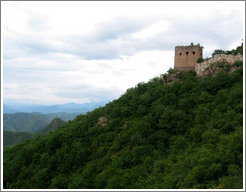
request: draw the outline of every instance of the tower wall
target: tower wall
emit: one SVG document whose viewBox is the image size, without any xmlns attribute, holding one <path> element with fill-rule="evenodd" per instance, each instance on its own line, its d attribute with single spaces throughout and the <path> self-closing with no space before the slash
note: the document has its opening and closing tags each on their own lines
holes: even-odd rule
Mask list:
<svg viewBox="0 0 246 192">
<path fill-rule="evenodd" d="M 200 45 L 192 45 L 192 44 L 189 46 L 176 46 L 175 49 L 175 56 L 174 69 L 183 71 L 187 71 L 194 70 L 198 59 L 201 58 L 202 58 L 202 49 Z"/>
</svg>

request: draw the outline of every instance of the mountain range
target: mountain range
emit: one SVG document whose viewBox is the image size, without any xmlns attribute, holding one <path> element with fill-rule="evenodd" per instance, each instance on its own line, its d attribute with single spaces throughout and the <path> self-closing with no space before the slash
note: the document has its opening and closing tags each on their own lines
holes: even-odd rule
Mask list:
<svg viewBox="0 0 246 192">
<path fill-rule="evenodd" d="M 72 103 L 53 105 L 34 105 L 14 104 L 4 104 L 3 107 L 3 113 L 6 114 L 11 114 L 19 112 L 27 112 L 25 113 L 37 112 L 45 114 L 56 113 L 73 113 L 84 114 L 89 111 L 91 111 L 96 108 L 104 106 L 109 101 L 104 101 L 102 102 L 95 102 L 80 104 Z"/>
<path fill-rule="evenodd" d="M 45 135 L 56 130 L 62 126 L 65 125 L 65 122 L 58 118 L 55 118 L 45 127 L 36 132 L 32 133 L 25 132 L 7 131 L 3 131 L 3 149 L 5 150 L 7 147 L 12 146 L 16 144 L 21 143 L 29 139 L 35 138 L 36 137 L 40 135 L 41 136 Z"/>
<path fill-rule="evenodd" d="M 98 107 L 106 105 L 106 101 L 104 102 L 94 102 L 82 104 L 70 103 L 59 105 L 20 105 L 15 104 L 3 105 L 3 130 L 7 131 L 24 132 L 28 132 L 30 133 L 35 132 L 48 125 L 52 119 L 56 118 L 56 117 L 66 121 L 74 119 L 77 115 L 86 113 Z"/>
<path fill-rule="evenodd" d="M 3 130 L 7 131 L 24 132 L 28 132 L 30 133 L 35 132 L 46 126 L 51 122 L 52 118 L 44 114 L 38 113 L 15 113 L 13 114 L 3 114 Z"/>
<path fill-rule="evenodd" d="M 34 112 L 36 113 L 21 113 L 7 114 L 3 114 L 3 130 L 5 131 L 24 132 L 32 133 L 38 131 L 49 124 L 54 118 L 59 118 L 64 121 L 68 121 L 73 119 L 78 115 L 80 114 L 76 113 L 57 113 L 45 114 Z"/>
</svg>

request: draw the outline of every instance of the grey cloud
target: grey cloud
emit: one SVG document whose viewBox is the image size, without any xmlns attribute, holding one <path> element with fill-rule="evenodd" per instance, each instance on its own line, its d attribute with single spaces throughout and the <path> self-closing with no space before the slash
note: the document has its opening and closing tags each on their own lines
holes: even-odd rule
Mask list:
<svg viewBox="0 0 246 192">
<path fill-rule="evenodd" d="M 73 86 L 68 87 L 65 89 L 61 89 L 58 91 L 54 92 L 55 95 L 60 97 L 67 98 L 75 99 L 79 99 L 83 98 L 84 99 L 88 99 L 92 101 L 102 101 L 115 99 L 115 98 L 120 96 L 121 93 L 122 92 L 115 88 L 114 90 L 110 89 L 111 90 L 107 89 L 99 88 L 91 86 L 86 85 L 82 85 L 80 86 L 75 87 Z"/>
<path fill-rule="evenodd" d="M 16 37 L 5 37 L 3 41 L 4 46 L 4 50 L 3 54 L 4 58 L 9 59 L 7 60 L 15 59 L 21 57 L 25 57 L 29 58 L 33 57 L 37 55 L 47 54 L 50 52 L 54 52 L 58 51 L 48 43 L 45 39 L 41 39 L 36 37 L 28 36 L 22 34 L 20 35 L 16 33 Z"/>
<path fill-rule="evenodd" d="M 90 39 L 92 39 L 95 41 L 102 41 L 104 42 L 109 40 L 113 40 L 118 38 L 122 38 L 124 36 L 138 31 L 146 27 L 150 24 L 151 24 L 151 20 L 146 21 L 146 20 L 133 19 L 127 18 L 117 18 L 110 22 L 100 24 L 94 32 L 90 35 Z"/>
<path fill-rule="evenodd" d="M 86 36 L 70 36 L 54 37 L 56 41 L 62 42 L 64 46 L 60 47 L 56 47 L 49 43 L 48 39 L 38 39 L 35 37 L 29 37 L 19 36 L 16 45 L 14 45 L 16 50 L 14 56 L 12 51 L 4 53 L 4 58 L 8 58 L 22 56 L 26 54 L 36 55 L 54 53 L 71 54 L 81 58 L 89 60 L 112 59 L 120 58 L 121 55 L 126 55 L 130 56 L 135 54 L 136 52 L 150 50 L 173 50 L 177 44 L 186 44 L 191 42 L 198 43 L 198 42 L 206 48 L 212 42 L 218 44 L 219 48 L 226 49 L 233 42 L 238 39 L 241 39 L 243 35 L 242 22 L 232 15 L 226 16 L 219 16 L 204 20 L 185 20 L 174 18 L 173 20 L 169 18 L 171 28 L 164 32 L 158 34 L 147 39 L 133 39 L 130 35 L 141 30 L 151 24 L 151 20 L 144 21 L 138 20 L 133 20 L 129 18 L 119 18 L 109 22 L 100 24 L 92 33 Z M 6 44 L 10 43 L 15 44 L 8 39 Z M 8 49 L 12 49 L 9 46 Z"/>
<path fill-rule="evenodd" d="M 36 55 L 37 54 L 46 54 L 50 52 L 56 52 L 56 49 L 52 48 L 51 46 L 46 43 L 42 42 L 41 40 L 33 39 L 32 40 L 28 40 L 24 42 L 21 42 L 21 44 L 22 48 L 26 50 L 28 53 Z"/>
<path fill-rule="evenodd" d="M 182 20 L 179 22 L 171 22 L 171 27 L 168 31 L 157 34 L 157 35 L 144 40 L 132 40 L 133 44 L 135 50 L 139 51 L 152 50 L 164 50 L 173 51 L 175 46 L 180 45 L 186 45 L 192 43 L 190 42 L 199 43 L 205 47 L 204 51 L 206 52 L 206 47 L 208 47 L 214 44 L 218 45 L 218 49 L 227 49 L 234 42 L 241 39 L 243 36 L 243 29 L 242 22 L 237 21 L 239 19 L 232 16 L 224 17 L 220 17 L 212 18 L 205 20 Z"/>
<path fill-rule="evenodd" d="M 120 54 L 128 54 L 132 55 L 137 51 L 132 44 L 131 39 L 129 35 L 140 30 L 148 26 L 151 21 L 133 20 L 129 18 L 119 18 L 109 22 L 100 24 L 90 35 L 86 36 L 76 36 L 61 38 L 64 40 L 65 44 L 61 51 L 70 53 L 75 55 L 89 60 L 94 59 L 113 59 L 120 58 Z"/>
<path fill-rule="evenodd" d="M 102 41 L 98 42 L 97 41 L 88 43 L 88 45 L 86 41 L 81 41 L 81 47 L 87 47 L 83 50 L 82 48 L 79 53 L 77 52 L 79 56 L 82 56 L 86 59 L 112 59 L 119 58 L 120 55 L 132 55 L 139 51 L 154 50 L 173 50 L 177 44 L 185 45 L 191 43 L 189 42 L 199 43 L 205 47 L 212 43 L 218 44 L 218 48 L 227 49 L 235 40 L 239 39 L 243 36 L 242 23 L 237 20 L 239 19 L 232 16 L 233 15 L 220 17 L 218 16 L 215 18 L 211 17 L 210 19 L 204 20 L 183 20 L 171 22 L 171 28 L 165 32 L 156 35 L 147 39 L 134 39 L 127 33 L 123 29 L 128 29 L 123 27 L 122 26 L 122 33 L 120 33 L 116 36 L 109 36 L 113 38 L 109 42 L 107 37 L 102 43 L 103 38 L 99 39 Z M 118 43 L 118 38 L 122 38 L 123 43 Z M 102 32 L 99 29 L 98 33 Z M 103 35 L 100 37 L 105 37 Z M 134 28 L 137 29 L 141 28 Z"/>
<path fill-rule="evenodd" d="M 224 16 L 211 17 L 205 20 L 200 20 L 196 19 L 187 21 L 188 20 L 182 20 L 172 25 L 173 26 L 169 32 L 169 34 L 174 34 L 171 36 L 179 41 L 177 42 L 185 43 L 193 41 L 199 42 L 205 45 L 212 42 L 216 43 L 221 48 L 225 49 L 233 42 L 239 38 L 240 39 L 243 35 L 243 30 L 242 19 L 240 22 L 240 18 L 236 18 L 236 17 L 232 15 Z"/>
<path fill-rule="evenodd" d="M 113 59 L 120 58 L 120 54 L 128 54 L 132 55 L 137 51 L 132 44 L 130 36 L 130 34 L 138 31 L 142 29 L 150 24 L 150 20 L 146 21 L 137 20 L 133 20 L 129 18 L 118 18 L 111 22 L 103 23 L 97 26 L 96 30 L 89 35 L 85 36 L 72 36 L 54 37 L 54 39 L 61 42 L 65 45 L 62 47 L 56 47 L 48 42 L 47 39 L 40 39 L 34 36 L 30 36 L 18 35 L 18 40 L 17 38 L 11 39 L 6 39 L 6 44 L 13 44 L 14 42 L 18 54 L 13 55 L 12 53 L 13 51 L 4 54 L 4 57 L 10 59 L 11 57 L 22 56 L 26 54 L 36 55 L 52 53 L 68 53 L 88 60 L 95 59 L 95 60 L 102 59 Z M 116 40 L 121 39 L 121 44 Z"/>
</svg>

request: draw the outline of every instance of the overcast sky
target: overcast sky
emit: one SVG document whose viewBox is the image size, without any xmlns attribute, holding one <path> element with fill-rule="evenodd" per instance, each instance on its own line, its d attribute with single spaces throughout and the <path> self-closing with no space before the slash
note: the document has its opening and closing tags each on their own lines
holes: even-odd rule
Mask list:
<svg viewBox="0 0 246 192">
<path fill-rule="evenodd" d="M 133 87 L 140 82 L 145 82 L 164 73 L 174 65 L 174 48 L 178 45 L 188 45 L 192 42 L 195 44 L 200 43 L 204 48 L 204 57 L 210 56 L 215 49 L 222 49 L 226 50 L 235 48 L 241 44 L 244 37 L 245 1 L 193 2 L 138 1 L 134 2 L 126 1 L 111 2 L 57 1 L 17 2 L 1 1 L 1 23 L 3 48 L 2 52 L 3 80 L 3 97 L 4 103 L 55 104 L 60 104 L 72 102 L 79 103 L 106 101 L 116 99 L 125 92 L 128 88 Z"/>
</svg>

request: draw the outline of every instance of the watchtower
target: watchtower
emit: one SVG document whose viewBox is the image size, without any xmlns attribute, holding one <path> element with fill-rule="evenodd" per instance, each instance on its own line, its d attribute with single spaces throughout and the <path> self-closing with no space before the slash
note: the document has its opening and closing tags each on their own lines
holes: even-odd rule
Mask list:
<svg viewBox="0 0 246 192">
<path fill-rule="evenodd" d="M 183 71 L 187 71 L 194 70 L 198 59 L 201 58 L 202 58 L 202 48 L 200 45 L 200 44 L 195 45 L 194 46 L 192 42 L 190 46 L 176 46 L 175 49 L 175 56 L 174 69 L 180 70 Z"/>
</svg>

